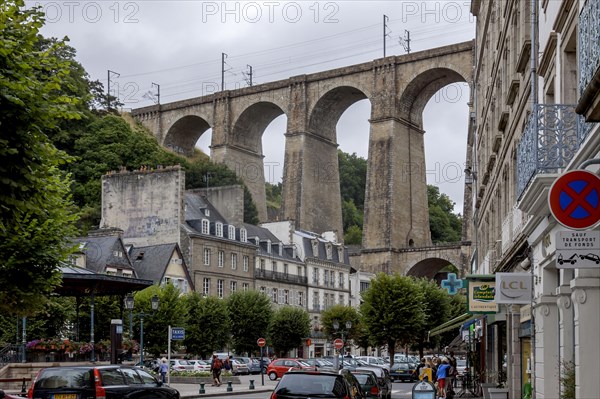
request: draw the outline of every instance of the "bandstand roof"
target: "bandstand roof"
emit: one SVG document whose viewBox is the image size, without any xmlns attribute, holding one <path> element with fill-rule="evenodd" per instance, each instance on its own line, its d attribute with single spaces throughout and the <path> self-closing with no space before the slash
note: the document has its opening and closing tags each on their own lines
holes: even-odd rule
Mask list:
<svg viewBox="0 0 600 399">
<path fill-rule="evenodd" d="M 153 281 L 142 279 L 96 273 L 88 269 L 65 264 L 60 267 L 62 274 L 62 284 L 55 289 L 55 293 L 64 296 L 88 296 L 93 292 L 95 296 L 116 295 L 125 295 L 134 291 L 138 291 L 153 285 Z"/>
</svg>

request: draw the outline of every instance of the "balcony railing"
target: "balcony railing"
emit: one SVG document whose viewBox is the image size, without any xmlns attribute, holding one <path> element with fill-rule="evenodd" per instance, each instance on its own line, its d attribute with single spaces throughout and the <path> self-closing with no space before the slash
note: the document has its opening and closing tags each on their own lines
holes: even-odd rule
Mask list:
<svg viewBox="0 0 600 399">
<path fill-rule="evenodd" d="M 535 175 L 539 173 L 556 173 L 567 166 L 574 156 L 593 125 L 585 122 L 583 118 L 575 113 L 575 104 L 539 104 L 534 106 L 533 112 L 530 116 L 520 143 L 517 149 L 517 195 L 520 197 Z"/>
<path fill-rule="evenodd" d="M 592 80 L 597 70 L 600 66 L 600 2 L 597 0 L 587 0 L 582 9 L 579 18 L 579 40 L 578 47 L 580 75 L 579 82 L 579 95 L 583 94 L 588 85 Z"/>
<path fill-rule="evenodd" d="M 271 270 L 266 270 L 256 269 L 254 273 L 255 278 L 265 279 L 278 281 L 282 282 L 286 282 L 307 285 L 307 276 L 301 276 L 287 273 L 270 271 Z"/>
</svg>

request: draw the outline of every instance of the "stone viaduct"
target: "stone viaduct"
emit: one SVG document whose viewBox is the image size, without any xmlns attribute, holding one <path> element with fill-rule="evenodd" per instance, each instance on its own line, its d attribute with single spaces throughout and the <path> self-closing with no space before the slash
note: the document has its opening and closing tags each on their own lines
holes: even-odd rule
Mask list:
<svg viewBox="0 0 600 399">
<path fill-rule="evenodd" d="M 240 176 L 248 187 L 257 205 L 261 222 L 267 219 L 261 134 L 276 117 L 285 114 L 287 118 L 283 179 L 283 218 L 295 221 L 298 228 L 318 232 L 332 229 L 342 233 L 342 218 L 337 153 L 336 124 L 346 109 L 358 100 L 369 99 L 371 106 L 367 179 L 361 264 L 362 270 L 408 273 L 405 262 L 420 249 L 432 248 L 429 226 L 422 116 L 425 105 L 438 90 L 451 83 L 466 82 L 472 85 L 474 43 L 470 41 L 400 56 L 392 56 L 360 64 L 195 98 L 132 110 L 132 115 L 153 133 L 162 145 L 184 154 L 191 154 L 200 136 L 212 127 L 211 160 L 226 164 Z M 464 256 L 448 255 L 436 258 L 446 263 L 462 260 L 456 267 L 465 269 Z"/>
</svg>

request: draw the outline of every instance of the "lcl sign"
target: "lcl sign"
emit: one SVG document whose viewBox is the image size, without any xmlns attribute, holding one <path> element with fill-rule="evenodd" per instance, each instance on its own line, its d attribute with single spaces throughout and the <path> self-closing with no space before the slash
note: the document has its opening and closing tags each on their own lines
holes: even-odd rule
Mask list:
<svg viewBox="0 0 600 399">
<path fill-rule="evenodd" d="M 532 275 L 529 273 L 496 273 L 496 288 L 495 303 L 511 304 L 530 304 L 532 299 L 532 292 L 533 288 L 532 283 Z"/>
</svg>

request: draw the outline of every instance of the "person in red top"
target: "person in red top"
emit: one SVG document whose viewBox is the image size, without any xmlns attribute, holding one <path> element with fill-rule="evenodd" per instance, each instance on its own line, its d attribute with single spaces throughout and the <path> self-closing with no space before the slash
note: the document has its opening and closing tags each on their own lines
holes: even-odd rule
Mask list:
<svg viewBox="0 0 600 399">
<path fill-rule="evenodd" d="M 220 378 L 221 370 L 223 365 L 221 360 L 220 360 L 216 354 L 214 354 L 211 363 L 211 370 L 214 382 L 211 386 L 220 386 L 221 384 Z"/>
</svg>

